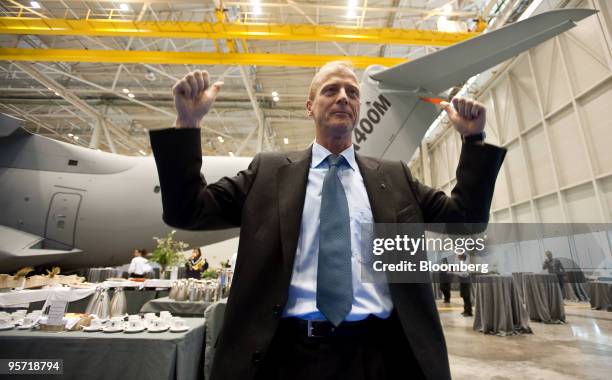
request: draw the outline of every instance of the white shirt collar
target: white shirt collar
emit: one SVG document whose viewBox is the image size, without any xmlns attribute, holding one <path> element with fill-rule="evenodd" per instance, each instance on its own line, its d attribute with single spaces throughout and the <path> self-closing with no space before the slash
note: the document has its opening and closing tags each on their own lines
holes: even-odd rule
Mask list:
<svg viewBox="0 0 612 380">
<path fill-rule="evenodd" d="M 312 153 L 311 168 L 316 168 L 320 166 L 330 154 L 332 154 L 329 150 L 324 147 L 316 142 L 314 142 L 312 148 Z M 352 144 L 349 147 L 340 153 L 345 159 L 351 168 L 351 169 L 355 171 L 357 167 L 355 156 L 354 148 Z"/>
</svg>

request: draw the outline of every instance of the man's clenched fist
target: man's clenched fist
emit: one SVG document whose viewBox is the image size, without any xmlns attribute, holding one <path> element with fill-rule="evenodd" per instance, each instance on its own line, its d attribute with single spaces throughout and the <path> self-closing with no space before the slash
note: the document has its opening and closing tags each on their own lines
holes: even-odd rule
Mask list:
<svg viewBox="0 0 612 380">
<path fill-rule="evenodd" d="M 477 134 L 484 130 L 486 118 L 486 108 L 483 104 L 471 99 L 458 97 L 452 99 L 452 108 L 450 103 L 446 102 L 441 102 L 442 108 L 447 112 L 449 119 L 455 128 L 461 135 L 466 136 Z"/>
<path fill-rule="evenodd" d="M 203 70 L 195 70 L 184 77 L 173 86 L 173 93 L 177 117 L 175 125 L 178 128 L 186 127 L 187 128 L 199 128 L 202 118 L 207 114 L 215 100 L 223 82 L 219 81 L 209 86 L 209 75 L 207 71 Z"/>
</svg>

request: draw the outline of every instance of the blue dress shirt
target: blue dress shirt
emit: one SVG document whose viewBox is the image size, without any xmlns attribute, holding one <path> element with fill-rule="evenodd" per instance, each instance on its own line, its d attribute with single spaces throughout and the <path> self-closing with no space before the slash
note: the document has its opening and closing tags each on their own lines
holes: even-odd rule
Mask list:
<svg viewBox="0 0 612 380">
<path fill-rule="evenodd" d="M 288 301 L 282 317 L 296 317 L 307 320 L 325 320 L 324 316 L 320 313 L 316 306 L 317 271 L 319 244 L 319 221 L 323 181 L 328 169 L 326 158 L 332 152 L 315 142 L 312 147 L 312 158 L 308 178 L 300 231 L 288 296 Z M 393 307 L 387 283 L 363 283 L 360 276 L 362 256 L 360 251 L 362 244 L 361 223 L 373 223 L 373 218 L 365 185 L 355 158 L 354 149 L 352 145 L 341 153 L 348 163 L 343 165 L 338 173 L 348 200 L 350 219 L 352 261 L 353 295 L 352 308 L 345 320 L 355 321 L 364 319 L 371 315 L 386 319 L 390 314 Z"/>
</svg>

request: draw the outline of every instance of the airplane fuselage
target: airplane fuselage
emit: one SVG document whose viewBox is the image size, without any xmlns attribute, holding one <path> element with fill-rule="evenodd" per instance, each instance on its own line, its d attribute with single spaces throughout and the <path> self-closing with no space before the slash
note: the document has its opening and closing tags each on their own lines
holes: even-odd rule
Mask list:
<svg viewBox="0 0 612 380">
<path fill-rule="evenodd" d="M 45 166 L 30 159 L 36 154 L 41 161 L 47 159 L 40 151 L 32 152 L 30 143 L 22 147 L 17 154 L 29 154 L 29 160 L 2 160 L 0 169 L 0 225 L 44 238 L 35 248 L 42 248 L 16 255 L 6 252 L 0 252 L 0 271 L 11 270 L 24 265 L 59 265 L 63 268 L 116 265 L 129 262 L 133 248 L 144 248 L 151 250 L 156 246 L 153 236 L 164 237 L 171 229 L 162 222 L 161 194 L 154 157 L 127 157 L 71 146 L 61 146 L 59 162 L 73 160 L 67 170 L 79 168 L 73 172 L 63 171 L 58 163 Z M 203 157 L 203 173 L 208 182 L 213 182 L 226 175 L 233 176 L 248 165 L 250 158 L 214 157 Z M 195 247 L 224 240 L 237 235 L 237 229 L 199 232 L 178 231 L 176 237 Z M 69 145 L 47 139 L 38 143 Z M 45 139 L 39 136 L 28 136 L 27 139 Z M 57 250 L 74 252 L 59 255 Z"/>
</svg>

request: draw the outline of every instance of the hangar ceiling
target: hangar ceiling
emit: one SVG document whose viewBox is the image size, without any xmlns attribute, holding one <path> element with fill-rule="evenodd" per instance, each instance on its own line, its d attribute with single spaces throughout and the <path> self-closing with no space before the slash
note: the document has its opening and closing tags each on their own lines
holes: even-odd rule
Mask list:
<svg viewBox="0 0 612 380">
<path fill-rule="evenodd" d="M 326 61 L 342 58 L 352 60 L 358 68 L 358 76 L 368 64 L 391 65 L 421 56 L 478 34 L 489 24 L 503 24 L 516 8 L 527 5 L 530 1 L 483 0 L 351 0 L 325 1 L 263 0 L 236 1 L 156 0 L 93 1 L 49 0 L 45 1 L 1 0 L 0 8 L 0 111 L 26 120 L 26 126 L 36 133 L 87 147 L 129 155 L 150 154 L 147 131 L 171 126 L 175 117 L 171 88 L 174 82 L 193 69 L 202 68 L 209 71 L 213 79 L 223 79 L 225 84 L 213 110 L 205 119 L 202 137 L 205 155 L 251 155 L 262 150 L 292 150 L 306 148 L 314 138 L 312 121 L 306 117 L 304 108 L 308 86 L 317 66 Z"/>
</svg>

